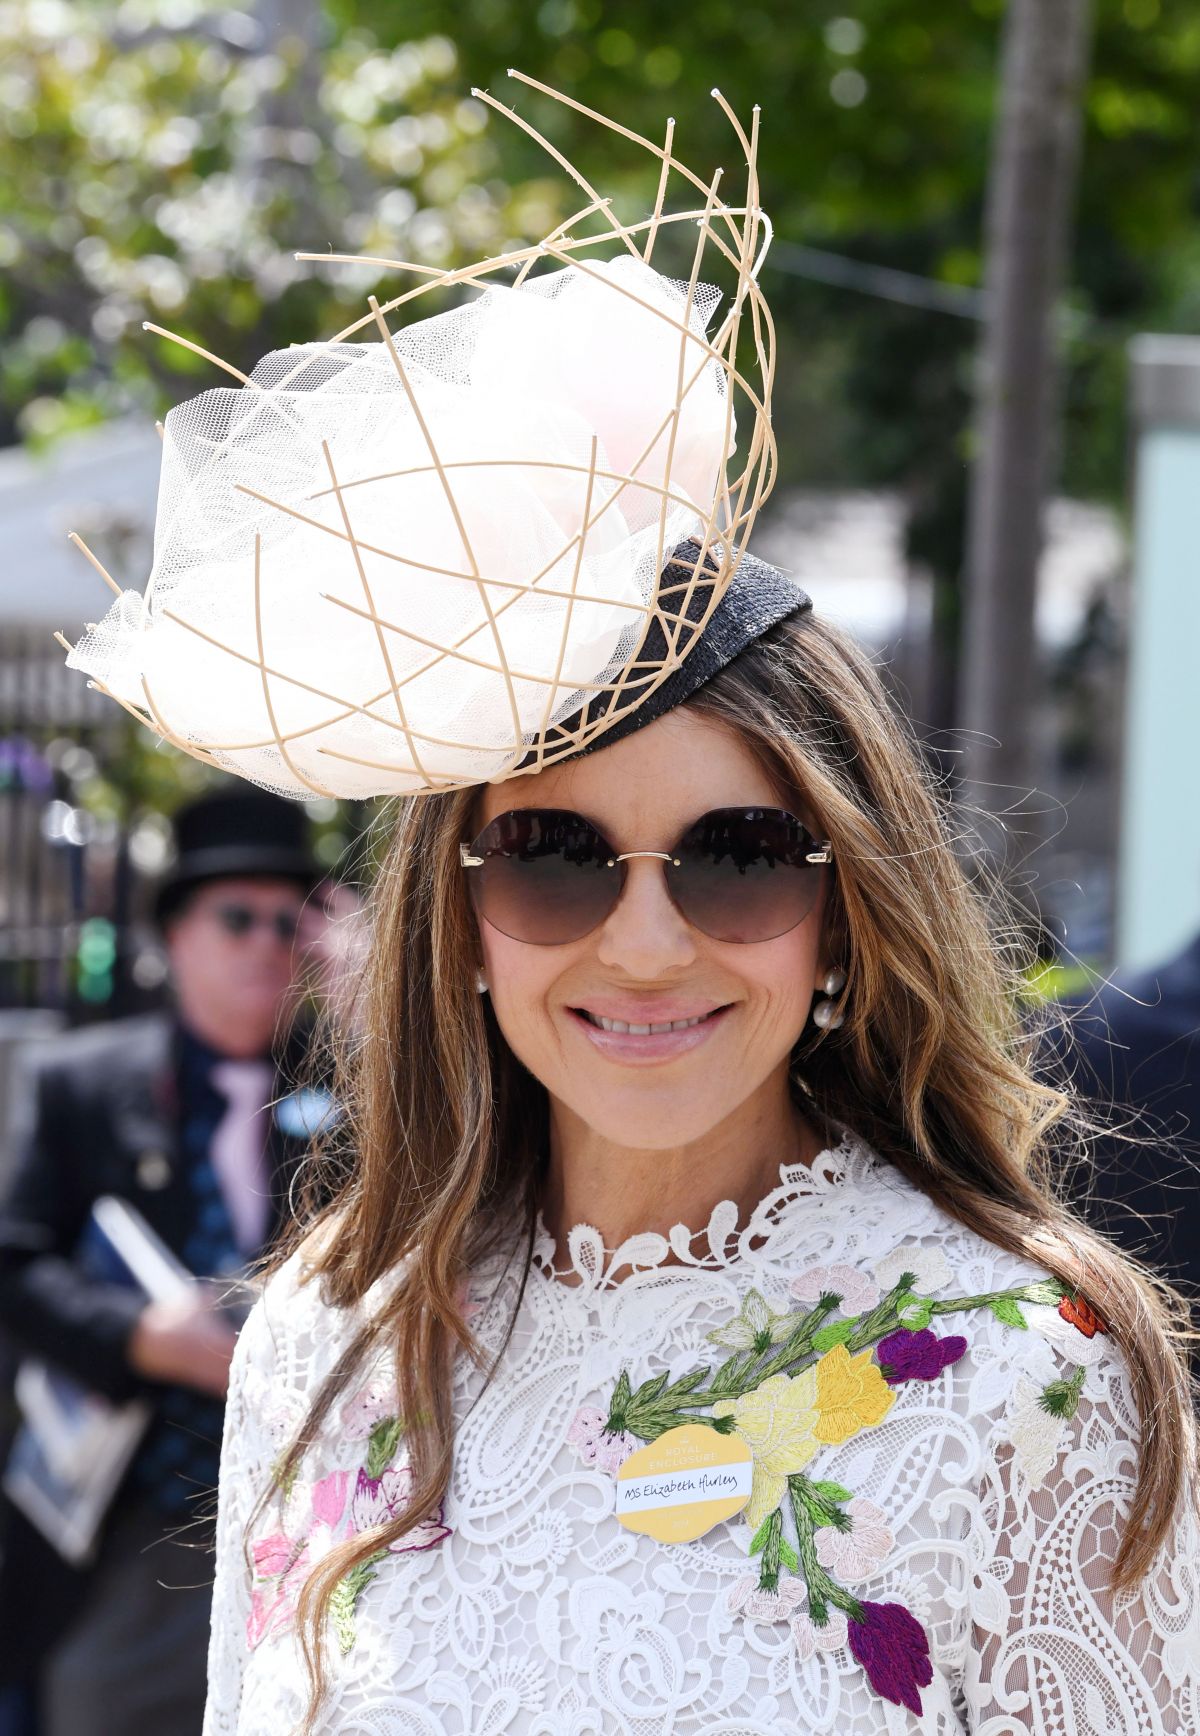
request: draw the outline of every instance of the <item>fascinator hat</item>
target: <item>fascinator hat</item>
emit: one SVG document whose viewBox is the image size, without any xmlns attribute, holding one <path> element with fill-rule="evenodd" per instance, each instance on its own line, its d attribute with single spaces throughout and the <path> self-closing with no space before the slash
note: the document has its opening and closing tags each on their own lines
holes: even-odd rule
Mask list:
<svg viewBox="0 0 1200 1736">
<path fill-rule="evenodd" d="M 200 352 L 234 378 L 173 409 L 165 420 L 152 570 L 144 593 L 122 589 L 83 548 L 117 596 L 103 620 L 87 628 L 67 659 L 153 731 L 195 757 L 283 795 L 355 798 L 441 790 L 518 776 L 614 740 L 675 705 L 772 623 L 809 605 L 798 586 L 741 551 L 776 470 L 770 414 L 774 333 L 758 281 L 771 230 L 757 199 L 757 109 L 748 133 L 716 91 L 745 171 L 744 197 L 734 204 L 675 155 L 672 122 L 661 146 L 526 77 L 521 80 L 650 154 L 659 168 L 653 211 L 631 224 L 524 119 L 483 91 L 474 94 L 538 141 L 581 189 L 581 208 L 535 244 L 449 272 L 389 260 L 335 259 L 397 271 L 400 289 L 333 338 L 267 354 L 249 375 Z M 662 276 L 652 261 L 668 228 L 686 233 L 691 264 L 686 279 Z M 413 319 L 420 297 L 451 288 L 460 299 L 448 311 Z"/>
</svg>

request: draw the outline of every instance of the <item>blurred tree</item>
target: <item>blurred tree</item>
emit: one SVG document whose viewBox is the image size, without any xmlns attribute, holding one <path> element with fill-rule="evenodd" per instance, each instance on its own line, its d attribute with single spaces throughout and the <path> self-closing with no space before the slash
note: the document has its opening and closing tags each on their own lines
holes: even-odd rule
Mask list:
<svg viewBox="0 0 1200 1736">
<path fill-rule="evenodd" d="M 971 0 L 933 12 L 918 0 L 701 0 L 684 10 L 669 0 L 475 0 L 452 27 L 464 75 L 532 115 L 582 167 L 612 183 L 614 146 L 594 130 L 513 87 L 503 70 L 513 64 L 656 138 L 670 112 L 684 154 L 737 166 L 708 89 L 718 84 L 738 110 L 763 105 L 763 195 L 781 240 L 829 250 L 863 265 L 853 288 L 794 273 L 815 268 L 779 246 L 769 286 L 781 334 L 777 416 L 784 483 L 900 487 L 910 500 L 909 550 L 935 577 L 934 726 L 954 723 L 967 470 L 971 454 L 971 381 L 979 330 L 969 297 L 953 312 L 904 300 L 879 267 L 898 269 L 952 289 L 980 287 L 983 206 L 1005 0 Z M 1074 249 L 1067 276 L 1063 486 L 1080 495 L 1122 500 L 1125 488 L 1125 339 L 1146 324 L 1197 330 L 1200 308 L 1195 83 L 1200 64 L 1200 16 L 1191 0 L 1095 0 L 1093 57 L 1087 91 Z M 367 22 L 385 43 L 400 29 L 420 33 L 445 21 L 445 0 L 410 0 L 401 14 L 381 0 L 327 0 L 342 27 Z M 527 141 L 494 131 L 505 174 L 517 184 L 548 174 L 548 166 Z M 645 202 L 646 180 L 626 189 Z"/>
<path fill-rule="evenodd" d="M 1047 494 L 1055 487 L 1058 464 L 1060 298 L 1070 238 L 1092 0 L 1011 0 L 1005 22 L 1000 111 L 995 126 L 987 205 L 987 302 L 977 378 L 976 453 L 971 476 L 965 570 L 965 613 L 958 720 L 962 730 L 960 792 L 981 809 L 999 790 L 1018 791 L 1032 783 L 1034 750 L 1026 723 L 1037 693 L 1035 611 Z"/>
<path fill-rule="evenodd" d="M 359 311 L 380 272 L 297 264 L 292 250 L 305 247 L 406 254 L 436 264 L 493 247 L 501 230 L 503 190 L 487 179 L 494 165 L 480 104 L 467 99 L 453 44 L 436 32 L 382 50 L 368 33 L 332 34 L 315 0 L 273 1 L 260 18 L 177 0 L 127 0 L 122 4 L 17 0 L 0 10 L 0 445 L 19 435 L 36 442 L 137 404 L 150 412 L 212 380 L 212 365 L 140 330 L 143 318 L 161 322 L 245 368 L 269 348 L 334 330 Z"/>
<path fill-rule="evenodd" d="M 779 247 L 769 283 L 781 336 L 777 415 L 787 483 L 900 487 L 911 501 L 910 551 L 934 572 L 942 662 L 934 724 L 951 724 L 975 321 L 969 295 L 953 302 L 960 314 L 902 299 L 876 266 L 901 269 L 952 291 L 979 288 L 981 215 L 1003 0 L 967 0 L 933 14 L 925 0 L 669 0 L 474 0 L 469 8 L 433 0 L 259 0 L 254 15 L 187 0 L 4 0 L 0 12 L 0 440 L 41 438 L 133 404 L 156 408 L 212 379 L 210 366 L 139 331 L 148 316 L 245 365 L 269 347 L 333 330 L 362 308 L 370 274 L 294 263 L 294 246 L 373 251 L 440 264 L 542 231 L 572 197 L 560 171 L 516 130 L 492 123 L 467 91 L 479 83 L 532 116 L 586 169 L 640 208 L 654 195 L 647 164 L 581 120 L 510 83 L 503 71 L 515 64 L 657 138 L 671 112 L 687 160 L 737 167 L 725 123 L 707 93 L 719 84 L 739 111 L 763 104 L 763 194 L 781 240 L 830 251 L 863 267 L 851 287 L 816 280 L 813 258 Z M 1196 330 L 1200 313 L 1194 89 L 1200 65 L 1200 19 L 1192 0 L 1098 0 L 1069 299 L 1064 484 L 1074 492 L 1120 498 L 1124 482 L 1124 338 L 1146 324 Z"/>
</svg>

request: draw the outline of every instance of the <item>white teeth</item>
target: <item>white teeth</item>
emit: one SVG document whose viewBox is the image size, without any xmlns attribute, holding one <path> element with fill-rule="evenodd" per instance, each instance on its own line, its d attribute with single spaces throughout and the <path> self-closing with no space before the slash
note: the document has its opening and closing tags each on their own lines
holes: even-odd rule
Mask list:
<svg viewBox="0 0 1200 1736">
<path fill-rule="evenodd" d="M 628 1023 L 585 1012 L 587 1019 L 604 1030 L 622 1034 L 647 1035 L 687 1029 L 699 1024 L 710 1015 L 701 1015 L 688 1019 L 649 1024 Z"/>
</svg>

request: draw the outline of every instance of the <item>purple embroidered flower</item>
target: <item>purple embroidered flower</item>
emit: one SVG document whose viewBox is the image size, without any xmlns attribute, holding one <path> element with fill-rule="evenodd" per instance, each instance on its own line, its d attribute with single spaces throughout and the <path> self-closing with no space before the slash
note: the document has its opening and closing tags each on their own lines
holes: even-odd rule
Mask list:
<svg viewBox="0 0 1200 1736">
<path fill-rule="evenodd" d="M 893 1386 L 911 1380 L 932 1381 L 945 1368 L 955 1363 L 966 1354 L 967 1340 L 960 1336 L 940 1338 L 928 1328 L 919 1330 L 900 1329 L 881 1340 L 878 1344 L 876 1354 L 886 1382 Z"/>
<path fill-rule="evenodd" d="M 848 1639 L 851 1653 L 864 1669 L 873 1688 L 881 1697 L 906 1708 L 919 1716 L 923 1710 L 919 1690 L 933 1680 L 927 1635 L 913 1616 L 900 1605 L 863 1602 L 863 1621 L 849 1620 Z"/>
</svg>

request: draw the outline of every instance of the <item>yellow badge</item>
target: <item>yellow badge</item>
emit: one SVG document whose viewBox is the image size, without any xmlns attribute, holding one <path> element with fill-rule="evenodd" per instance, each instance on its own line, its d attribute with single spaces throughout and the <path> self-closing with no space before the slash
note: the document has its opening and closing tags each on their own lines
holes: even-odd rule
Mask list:
<svg viewBox="0 0 1200 1736">
<path fill-rule="evenodd" d="M 665 1431 L 657 1440 L 631 1454 L 616 1476 L 616 1515 L 622 1526 L 664 1542 L 688 1542 L 701 1536 L 719 1522 L 737 1514 L 749 1500 L 752 1484 L 752 1457 L 748 1446 L 734 1434 L 724 1435 L 702 1424 L 687 1424 Z"/>
</svg>

